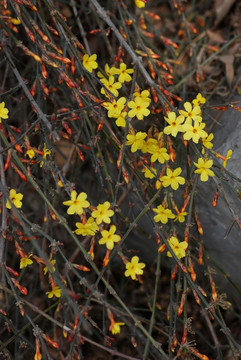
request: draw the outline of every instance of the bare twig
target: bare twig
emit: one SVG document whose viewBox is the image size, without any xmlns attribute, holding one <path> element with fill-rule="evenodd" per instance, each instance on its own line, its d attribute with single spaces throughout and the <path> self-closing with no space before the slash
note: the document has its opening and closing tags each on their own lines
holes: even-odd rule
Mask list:
<svg viewBox="0 0 241 360">
<path fill-rule="evenodd" d="M 5 238 L 5 233 L 7 229 L 7 212 L 6 208 L 5 203 L 6 200 L 4 196 L 2 198 L 2 221 L 1 226 L 0 245 L 0 264 L 3 264 L 4 260 Z M 0 156 L 0 170 L 1 182 L 3 187 L 6 188 L 6 182 L 4 168 L 3 157 L 1 153 Z M 0 149 L 1 151 L 2 147 L 0 144 Z"/>
</svg>

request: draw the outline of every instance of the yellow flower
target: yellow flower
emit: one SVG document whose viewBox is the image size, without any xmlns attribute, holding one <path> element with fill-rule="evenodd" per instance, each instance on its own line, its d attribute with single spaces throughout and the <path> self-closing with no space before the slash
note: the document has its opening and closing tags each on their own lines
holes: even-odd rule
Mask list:
<svg viewBox="0 0 241 360">
<path fill-rule="evenodd" d="M 135 71 L 132 69 L 127 69 L 127 65 L 123 63 L 121 63 L 120 66 L 120 68 L 115 70 L 115 74 L 118 75 L 119 75 L 118 80 L 121 83 L 128 82 L 132 80 L 132 77 L 128 74 L 131 74 Z"/>
<path fill-rule="evenodd" d="M 162 222 L 160 223 L 165 224 L 167 223 L 169 218 L 174 220 L 175 216 L 170 209 L 166 209 L 161 205 L 160 204 L 157 208 L 153 208 L 153 211 L 158 214 L 154 216 L 154 221 L 157 222 Z"/>
<path fill-rule="evenodd" d="M 109 209 L 111 205 L 110 202 L 107 201 L 102 204 L 100 204 L 98 205 L 96 210 L 92 211 L 92 217 L 96 218 L 96 221 L 97 225 L 101 224 L 102 221 L 108 224 L 111 222 L 110 217 L 112 217 L 114 215 L 114 211 Z"/>
<path fill-rule="evenodd" d="M 193 105 L 196 106 L 200 106 L 200 105 L 205 103 L 206 101 L 206 99 L 200 94 L 202 93 L 198 93 L 195 99 L 193 100 L 192 101 Z"/>
<path fill-rule="evenodd" d="M 87 194 L 83 192 L 81 192 L 77 197 L 77 193 L 75 190 L 71 192 L 71 200 L 65 201 L 63 203 L 64 205 L 69 206 L 67 213 L 70 215 L 76 214 L 81 215 L 83 212 L 83 208 L 85 208 L 89 207 L 90 203 L 86 200 L 87 196 Z"/>
<path fill-rule="evenodd" d="M 10 201 L 7 198 L 6 204 L 6 208 L 11 209 L 11 204 L 12 202 L 16 208 L 20 208 L 22 207 L 22 203 L 21 201 L 23 198 L 23 194 L 19 193 L 18 192 L 17 194 L 15 189 L 11 189 L 9 195 Z M 11 203 L 9 202 L 11 201 Z"/>
<path fill-rule="evenodd" d="M 178 238 L 173 236 L 168 240 L 168 243 L 172 249 L 178 259 L 180 259 L 186 256 L 186 250 L 188 246 L 188 243 L 184 241 L 183 242 L 179 242 Z M 168 257 L 172 257 L 172 255 L 168 250 L 167 255 Z"/>
<path fill-rule="evenodd" d="M 47 149 L 46 144 L 47 143 L 44 143 L 43 154 L 42 156 L 44 160 L 46 160 L 48 155 L 52 154 L 51 153 L 51 150 L 49 149 Z M 40 167 L 42 167 L 44 163 L 44 161 L 41 161 L 40 163 Z"/>
<path fill-rule="evenodd" d="M 127 135 L 127 139 L 128 141 L 126 143 L 127 146 L 131 145 L 131 152 L 135 152 L 140 149 L 142 149 L 144 142 L 144 140 L 147 135 L 147 133 L 143 132 L 139 132 L 136 134 L 129 134 Z"/>
<path fill-rule="evenodd" d="M 116 101 L 116 100 L 111 101 L 113 102 L 107 102 L 103 103 L 103 105 L 108 111 L 108 117 L 110 118 L 112 117 L 117 118 L 119 117 L 121 113 L 124 108 L 126 101 L 125 97 L 121 97 L 121 98 Z"/>
<path fill-rule="evenodd" d="M 94 236 L 97 231 L 99 231 L 99 228 L 93 218 L 94 217 L 89 217 L 89 218 L 85 224 L 78 222 L 75 224 L 77 228 L 74 232 L 78 235 L 86 236 L 89 235 Z"/>
<path fill-rule="evenodd" d="M 53 287 L 51 292 L 46 292 L 46 293 L 48 296 L 48 298 L 52 298 L 54 296 L 58 298 L 61 297 L 62 291 L 58 286 L 55 286 Z"/>
<path fill-rule="evenodd" d="M 51 265 L 51 267 L 45 266 L 43 269 L 44 275 L 46 275 L 48 271 L 52 272 L 56 272 L 54 271 L 56 270 L 54 264 L 55 266 L 56 260 L 54 259 L 52 259 L 52 252 L 50 255 L 49 262 Z"/>
<path fill-rule="evenodd" d="M 185 183 L 185 179 L 182 177 L 178 175 L 180 175 L 182 171 L 181 167 L 177 167 L 173 172 L 170 168 L 167 168 L 166 175 L 161 177 L 160 179 L 164 187 L 168 187 L 170 184 L 173 190 L 177 190 L 179 186 L 179 184 L 183 185 Z"/>
<path fill-rule="evenodd" d="M 214 137 L 213 133 L 210 133 L 207 138 L 203 138 L 201 139 L 204 147 L 208 148 L 207 149 L 211 149 L 213 146 L 212 142 L 210 141 L 212 141 Z M 202 150 L 203 155 L 205 151 L 205 150 L 203 147 Z"/>
<path fill-rule="evenodd" d="M 110 325 L 109 329 L 112 333 L 114 335 L 120 333 L 120 326 L 122 326 L 126 324 L 123 322 L 114 322 L 114 323 Z"/>
<path fill-rule="evenodd" d="M 25 155 L 29 157 L 31 160 L 35 155 L 35 153 L 33 149 L 30 149 L 26 151 Z"/>
<path fill-rule="evenodd" d="M 208 134 L 202 129 L 205 127 L 205 123 L 194 121 L 194 125 L 193 126 L 190 124 L 185 123 L 182 127 L 183 128 L 184 134 L 183 136 L 184 140 L 188 140 L 192 139 L 194 143 L 198 143 L 200 138 L 204 138 L 208 137 Z"/>
<path fill-rule="evenodd" d="M 125 118 L 127 114 L 127 111 L 126 113 L 125 111 L 121 113 L 117 118 L 115 122 L 118 127 L 124 127 L 126 126 L 126 122 Z"/>
<path fill-rule="evenodd" d="M 144 174 L 145 178 L 149 178 L 151 179 L 156 176 L 157 172 L 157 171 L 153 166 L 149 166 L 149 167 L 146 166 L 141 170 Z"/>
<path fill-rule="evenodd" d="M 140 92 L 142 93 L 138 92 L 134 92 L 133 94 L 133 98 L 138 97 L 140 97 L 141 98 L 143 102 L 147 102 L 151 103 L 150 92 L 148 90 L 144 90 L 142 91 Z"/>
<path fill-rule="evenodd" d="M 143 145 L 141 149 L 141 150 L 143 153 L 147 153 L 147 152 L 152 154 L 154 151 L 155 153 L 155 151 L 158 146 L 158 141 L 156 139 L 152 138 L 148 138 L 148 140 L 146 141 L 144 141 Z"/>
<path fill-rule="evenodd" d="M 112 75 L 115 75 L 116 74 L 116 70 L 118 70 L 114 67 L 111 67 L 111 69 L 107 63 L 105 66 L 105 72 L 108 78 L 109 77 Z M 102 78 L 106 78 L 105 77 L 101 72 L 97 72 L 97 76 L 102 79 Z"/>
<path fill-rule="evenodd" d="M 232 153 L 233 153 L 231 149 L 229 149 L 227 153 L 226 157 L 223 163 L 223 167 L 225 168 L 227 164 L 227 160 L 231 158 Z"/>
<path fill-rule="evenodd" d="M 135 5 L 140 8 L 145 7 L 146 4 L 146 0 L 133 0 L 135 1 Z"/>
<path fill-rule="evenodd" d="M 150 152 L 152 154 L 151 158 L 151 162 L 153 162 L 157 161 L 162 164 L 164 163 L 164 162 L 169 160 L 169 154 L 167 153 L 167 149 L 165 148 L 160 147 L 159 144 L 157 146 L 153 146 L 148 152 Z"/>
<path fill-rule="evenodd" d="M 143 274 L 143 270 L 141 269 L 145 268 L 146 265 L 143 263 L 139 263 L 139 257 L 137 256 L 133 256 L 130 262 L 126 263 L 126 270 L 124 274 L 126 277 L 131 276 L 132 280 L 134 280 L 136 279 L 136 275 L 141 275 Z"/>
<path fill-rule="evenodd" d="M 203 121 L 202 120 L 201 114 L 201 110 L 199 106 L 196 106 L 192 107 L 192 104 L 189 102 L 185 102 L 184 105 L 185 110 L 179 110 L 180 115 L 184 116 L 186 119 L 186 124 L 191 124 L 192 119 L 193 120 L 199 122 Z"/>
<path fill-rule="evenodd" d="M 213 171 L 209 169 L 211 168 L 213 164 L 213 160 L 211 160 L 207 158 L 199 158 L 197 163 L 194 162 L 194 165 L 198 168 L 193 172 L 200 174 L 200 177 L 201 181 L 205 182 L 207 181 L 209 176 L 213 176 L 215 175 Z"/>
<path fill-rule="evenodd" d="M 13 25 L 17 25 L 21 24 L 21 19 L 20 21 L 19 17 L 15 18 L 11 18 L 10 21 Z"/>
<path fill-rule="evenodd" d="M 87 70 L 90 72 L 91 72 L 98 67 L 98 65 L 96 61 L 95 60 L 97 59 L 97 55 L 95 54 L 94 54 L 90 56 L 87 54 L 86 53 L 83 57 L 83 65 L 86 69 Z"/>
<path fill-rule="evenodd" d="M 182 211 L 184 212 L 179 213 L 175 216 L 175 220 L 173 221 L 177 221 L 177 220 L 181 223 L 183 223 L 185 220 L 185 216 L 189 213 Z"/>
<path fill-rule="evenodd" d="M 133 101 L 129 101 L 128 103 L 128 107 L 131 109 L 128 113 L 128 115 L 131 119 L 132 118 L 136 116 L 138 120 L 143 120 L 144 116 L 146 117 L 147 116 L 150 114 L 150 110 L 146 108 L 149 106 L 149 102 L 144 100 L 139 96 L 135 96 Z"/>
<path fill-rule="evenodd" d="M 34 262 L 29 258 L 33 255 L 30 254 L 28 257 L 27 255 L 21 258 L 20 261 L 20 269 L 22 269 L 28 266 L 29 265 L 30 265 Z"/>
<path fill-rule="evenodd" d="M 168 122 L 169 126 L 166 126 L 164 129 L 164 133 L 168 135 L 172 135 L 172 136 L 176 137 L 178 132 L 182 132 L 182 125 L 181 125 L 184 121 L 184 116 L 176 116 L 175 112 L 169 112 L 168 115 L 168 117 L 164 117 L 164 119 Z"/>
<path fill-rule="evenodd" d="M 7 119 L 8 118 L 8 114 L 9 110 L 6 108 L 5 107 L 5 102 L 1 102 L 0 105 L 0 124 L 1 122 L 2 117 L 3 119 Z"/>
<path fill-rule="evenodd" d="M 61 180 L 59 179 L 58 179 L 57 183 L 59 187 L 64 187 L 64 186 Z"/>
<path fill-rule="evenodd" d="M 101 79 L 101 81 L 110 92 L 116 97 L 120 94 L 119 93 L 117 89 L 120 89 L 122 85 L 121 84 L 120 82 L 115 82 L 114 76 L 111 75 L 108 79 L 104 78 Z M 101 93 L 107 95 L 107 96 L 109 95 L 105 88 L 101 88 Z"/>
<path fill-rule="evenodd" d="M 121 237 L 120 236 L 115 234 L 116 228 L 116 226 L 112 224 L 109 231 L 105 230 L 101 231 L 102 238 L 99 240 L 99 244 L 101 245 L 105 244 L 108 250 L 112 250 L 115 242 L 119 242 L 121 239 Z"/>
</svg>

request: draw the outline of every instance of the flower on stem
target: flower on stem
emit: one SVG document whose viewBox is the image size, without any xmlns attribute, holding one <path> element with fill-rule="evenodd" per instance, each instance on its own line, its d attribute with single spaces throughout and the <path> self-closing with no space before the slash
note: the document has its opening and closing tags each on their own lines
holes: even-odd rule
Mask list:
<svg viewBox="0 0 241 360">
<path fill-rule="evenodd" d="M 127 65 L 125 63 L 121 63 L 119 69 L 115 69 L 115 74 L 118 75 L 119 75 L 118 80 L 120 83 L 129 82 L 133 79 L 132 78 L 130 75 L 135 71 L 132 69 L 127 69 Z"/>
<path fill-rule="evenodd" d="M 215 175 L 213 171 L 209 169 L 213 166 L 213 160 L 211 160 L 207 158 L 199 158 L 198 161 L 198 163 L 193 162 L 194 164 L 197 168 L 194 172 L 200 174 L 200 177 L 201 181 L 205 182 L 207 181 L 209 176 L 213 176 Z"/>
<path fill-rule="evenodd" d="M 54 264 L 55 266 L 56 260 L 54 259 L 52 259 L 52 253 L 51 253 L 49 258 L 50 268 L 49 266 L 45 266 L 43 269 L 44 275 L 45 275 L 49 272 L 55 272 L 55 269 L 56 271 Z"/>
<path fill-rule="evenodd" d="M 51 151 L 52 150 L 48 149 L 47 150 L 46 143 L 44 143 L 43 154 L 42 156 L 44 160 L 46 160 L 48 155 L 51 155 Z M 44 163 L 44 161 L 41 161 L 40 163 L 40 167 L 42 167 Z"/>
<path fill-rule="evenodd" d="M 105 72 L 107 76 L 108 77 L 109 77 L 116 74 L 116 70 L 118 70 L 114 67 L 113 67 L 109 68 L 111 67 L 107 64 L 105 64 Z M 101 72 L 97 72 L 97 76 L 102 79 L 102 78 L 106 78 L 105 77 Z"/>
<path fill-rule="evenodd" d="M 139 96 L 135 96 L 133 100 L 128 102 L 128 107 L 132 110 L 129 110 L 128 115 L 131 119 L 132 118 L 136 116 L 138 120 L 143 120 L 144 116 L 146 117 L 147 116 L 150 114 L 150 110 L 146 108 L 149 106 L 149 102 L 144 100 Z"/>
<path fill-rule="evenodd" d="M 232 153 L 233 153 L 231 149 L 229 149 L 225 158 L 224 162 L 223 163 L 223 167 L 225 168 L 227 164 L 227 160 L 231 158 Z"/>
<path fill-rule="evenodd" d="M 120 333 L 120 326 L 122 326 L 126 324 L 123 322 L 116 322 L 114 319 L 112 312 L 111 313 L 110 309 L 107 309 L 107 314 L 109 319 L 111 323 L 109 327 L 109 331 L 111 331 L 113 335 Z"/>
<path fill-rule="evenodd" d="M 53 286 L 51 291 L 50 292 L 46 292 L 46 293 L 48 296 L 48 298 L 53 298 L 53 296 L 58 297 L 56 298 L 60 298 L 62 294 L 62 291 L 60 287 L 59 289 L 59 287 L 55 285 L 56 286 Z"/>
<path fill-rule="evenodd" d="M 1 102 L 0 105 L 0 124 L 1 122 L 2 117 L 3 119 L 7 119 L 8 118 L 8 114 L 9 110 L 6 108 L 5 107 L 5 102 Z"/>
<path fill-rule="evenodd" d="M 116 322 L 112 324 L 111 324 L 109 328 L 109 329 L 112 333 L 114 335 L 118 334 L 119 332 L 120 334 L 120 326 L 124 326 L 126 324 L 123 322 Z"/>
<path fill-rule="evenodd" d="M 148 133 L 143 132 L 139 132 L 135 134 L 129 134 L 127 135 L 127 139 L 128 141 L 126 143 L 127 146 L 131 145 L 131 152 L 135 152 L 143 147 L 144 143 L 144 139 L 146 138 L 147 134 Z"/>
<path fill-rule="evenodd" d="M 133 256 L 135 257 L 132 257 L 131 261 L 126 263 L 126 270 L 124 274 L 127 278 L 129 276 L 134 280 L 136 279 L 136 275 L 141 275 L 143 274 L 143 270 L 141 269 L 145 268 L 146 265 L 143 263 L 139 263 L 139 257 L 137 256 Z"/>
<path fill-rule="evenodd" d="M 186 250 L 188 246 L 188 244 L 186 241 L 180 242 L 179 241 L 177 237 L 173 236 L 168 240 L 168 243 L 177 257 L 179 259 L 180 259 L 186 256 Z M 169 257 L 172 257 L 172 255 L 169 250 L 167 253 L 168 258 Z"/>
<path fill-rule="evenodd" d="M 145 167 L 141 170 L 144 174 L 145 178 L 147 178 L 151 179 L 155 177 L 157 173 L 157 170 L 152 166 L 146 167 L 148 166 L 143 166 Z"/>
<path fill-rule="evenodd" d="M 121 238 L 119 235 L 115 234 L 116 228 L 116 226 L 112 224 L 109 231 L 105 230 L 101 231 L 102 238 L 99 240 L 99 244 L 101 245 L 105 244 L 107 248 L 107 249 L 112 250 L 114 246 L 114 243 L 120 242 Z"/>
<path fill-rule="evenodd" d="M 77 193 L 75 190 L 71 192 L 71 200 L 65 201 L 64 200 L 63 204 L 70 207 L 67 210 L 67 214 L 71 215 L 76 214 L 81 215 L 83 212 L 83 208 L 85 208 L 89 207 L 90 203 L 86 200 L 87 196 L 87 194 L 83 192 L 81 192 L 77 197 Z"/>
<path fill-rule="evenodd" d="M 94 236 L 97 231 L 99 231 L 99 228 L 93 218 L 94 217 L 89 217 L 89 218 L 86 223 L 82 223 L 78 222 L 75 224 L 77 228 L 74 232 L 78 235 L 87 236 L 89 235 Z"/>
<path fill-rule="evenodd" d="M 97 210 L 93 210 L 91 214 L 92 216 L 92 217 L 96 218 L 96 224 L 98 225 L 102 223 L 100 222 L 104 222 L 108 224 L 111 222 L 110 217 L 112 217 L 114 215 L 114 211 L 110 209 L 111 205 L 110 202 L 107 201 L 102 204 L 99 204 L 96 209 Z"/>
<path fill-rule="evenodd" d="M 167 122 L 169 125 L 164 128 L 164 133 L 168 135 L 172 135 L 172 136 L 176 137 L 178 132 L 182 132 L 182 125 L 181 125 L 184 121 L 184 116 L 181 116 L 181 115 L 177 117 L 175 112 L 169 112 L 168 115 L 168 117 L 164 117 L 164 118 Z"/>
<path fill-rule="evenodd" d="M 91 72 L 98 67 L 98 65 L 96 61 L 95 60 L 97 59 L 97 55 L 95 54 L 94 54 L 90 56 L 87 54 L 86 53 L 83 57 L 82 62 L 83 60 L 83 65 L 87 71 Z"/>
<path fill-rule="evenodd" d="M 127 114 L 127 112 L 123 111 L 125 112 L 123 112 L 119 115 L 115 121 L 116 125 L 119 127 L 124 127 L 126 126 L 126 122 L 125 118 Z"/>
<path fill-rule="evenodd" d="M 33 255 L 31 253 L 30 255 L 26 255 L 20 259 L 20 269 L 22 269 L 28 266 L 29 265 L 30 265 L 34 262 L 29 258 Z"/>
<path fill-rule="evenodd" d="M 13 203 L 16 208 L 20 208 L 22 207 L 22 203 L 23 195 L 22 193 L 16 193 L 16 191 L 15 189 L 11 189 L 9 194 L 10 202 L 7 198 L 6 204 L 6 208 L 9 209 L 13 208 L 12 207 L 11 203 Z"/>
<path fill-rule="evenodd" d="M 203 130 L 206 124 L 195 120 L 193 125 L 189 123 L 185 123 L 182 127 L 184 132 L 183 138 L 185 139 L 183 140 L 188 140 L 192 139 L 194 143 L 198 143 L 200 138 L 204 138 L 208 137 L 208 134 Z"/>
<path fill-rule="evenodd" d="M 101 81 L 110 92 L 116 97 L 120 94 L 119 93 L 117 89 L 120 89 L 122 85 L 121 84 L 120 82 L 115 82 L 114 76 L 111 75 L 108 79 L 104 78 L 101 79 Z M 101 92 L 102 94 L 106 94 L 108 96 L 110 95 L 103 86 L 101 89 Z"/>
<path fill-rule="evenodd" d="M 124 108 L 126 102 L 126 98 L 125 97 L 121 97 L 121 98 L 116 101 L 116 100 L 111 101 L 113 102 L 107 102 L 103 103 L 103 105 L 108 111 L 108 116 L 109 118 L 114 117 L 112 118 L 117 118 L 119 117 L 121 113 Z"/>
<path fill-rule="evenodd" d="M 183 185 L 185 182 L 185 178 L 182 177 L 178 175 L 180 175 L 182 171 L 181 167 L 177 167 L 173 172 L 170 168 L 167 168 L 166 173 L 166 175 L 162 176 L 160 179 L 162 183 L 163 186 L 166 187 L 171 186 L 173 190 L 177 190 L 179 186 L 179 184 Z"/>
<path fill-rule="evenodd" d="M 133 98 L 139 97 L 141 98 L 143 102 L 147 102 L 151 103 L 150 92 L 148 90 L 144 90 L 142 91 L 141 92 L 141 93 L 137 91 L 133 93 Z"/>
<path fill-rule="evenodd" d="M 205 103 L 206 101 L 206 99 L 200 94 L 202 93 L 198 93 L 195 99 L 192 100 L 193 105 L 195 106 L 199 106 Z"/>
<path fill-rule="evenodd" d="M 147 141 L 144 141 L 141 150 L 143 153 L 148 153 L 146 152 L 153 154 L 151 153 L 155 152 L 156 148 L 160 146 L 158 146 L 158 141 L 156 139 L 152 138 L 148 138 Z"/>
<path fill-rule="evenodd" d="M 180 212 L 179 211 L 175 217 L 175 220 L 173 221 L 180 221 L 178 222 L 183 223 L 185 221 L 185 217 L 188 213 L 184 211 Z"/>
<path fill-rule="evenodd" d="M 165 224 L 167 223 L 169 218 L 174 220 L 175 216 L 170 209 L 167 209 L 165 208 L 161 205 L 160 204 L 157 208 L 153 208 L 153 210 L 157 215 L 154 216 L 154 221 L 157 222 L 162 222 L 160 223 Z"/>
<path fill-rule="evenodd" d="M 133 0 L 135 1 L 135 5 L 139 8 L 145 7 L 146 3 L 146 0 Z"/>
<path fill-rule="evenodd" d="M 35 154 L 34 150 L 30 148 L 31 149 L 29 149 L 26 151 L 25 156 L 28 156 L 31 160 L 35 155 Z"/>
<path fill-rule="evenodd" d="M 156 146 L 154 144 L 152 147 L 148 152 L 152 154 L 151 158 L 151 162 L 153 162 L 157 161 L 162 164 L 166 161 L 170 160 L 169 159 L 169 154 L 167 153 L 167 149 L 163 147 L 162 148 L 158 142 Z"/>
<path fill-rule="evenodd" d="M 201 112 L 200 106 L 191 106 L 193 105 L 189 102 L 185 102 L 184 105 L 185 110 L 179 110 L 180 115 L 184 116 L 186 119 L 185 124 L 191 124 L 192 120 L 199 122 L 201 122 L 202 121 Z"/>
<path fill-rule="evenodd" d="M 212 141 L 214 137 L 213 133 L 211 133 L 207 136 L 209 137 L 203 138 L 201 139 L 204 147 L 203 146 L 202 150 L 202 154 L 204 154 L 205 151 L 204 146 L 205 148 L 209 149 L 212 149 L 213 145 L 214 144 L 210 141 Z"/>
</svg>

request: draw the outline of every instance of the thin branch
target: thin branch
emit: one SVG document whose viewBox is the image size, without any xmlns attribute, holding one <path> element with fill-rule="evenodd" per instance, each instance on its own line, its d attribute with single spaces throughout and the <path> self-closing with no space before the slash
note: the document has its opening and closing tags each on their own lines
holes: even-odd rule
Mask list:
<svg viewBox="0 0 241 360">
<path fill-rule="evenodd" d="M 40 118 L 48 129 L 52 135 L 55 141 L 59 140 L 59 136 L 56 131 L 52 129 L 52 126 L 46 116 L 36 102 L 31 94 L 22 78 L 12 59 L 6 47 L 3 47 L 3 50 L 12 68 L 13 72 L 16 77 L 26 96 L 30 102 L 37 112 Z"/>
</svg>

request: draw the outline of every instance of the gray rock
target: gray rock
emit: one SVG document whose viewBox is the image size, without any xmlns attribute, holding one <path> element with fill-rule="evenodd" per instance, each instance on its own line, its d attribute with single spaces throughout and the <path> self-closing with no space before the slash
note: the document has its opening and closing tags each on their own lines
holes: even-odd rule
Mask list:
<svg viewBox="0 0 241 360">
<path fill-rule="evenodd" d="M 219 172 L 220 179 L 216 177 L 208 181 L 208 186 L 200 183 L 198 201 L 199 215 L 204 231 L 204 241 L 205 247 L 209 255 L 232 280 L 241 290 L 241 201 L 237 192 L 241 190 L 241 112 L 230 108 L 224 112 L 213 129 L 214 137 L 214 145 L 213 149 L 225 156 L 230 148 L 233 150 L 232 158 L 228 160 L 226 169 L 229 173 L 223 172 Z M 225 276 L 219 275 L 220 285 L 227 290 L 231 291 L 231 284 L 225 280 Z M 220 194 L 216 208 L 212 208 L 212 201 L 217 187 L 219 188 Z M 241 96 L 232 99 L 232 102 L 240 101 L 241 105 Z M 218 162 L 222 163 L 223 161 L 219 159 Z"/>
</svg>

